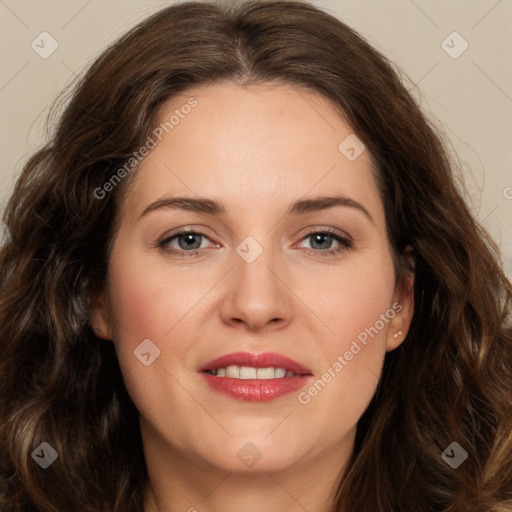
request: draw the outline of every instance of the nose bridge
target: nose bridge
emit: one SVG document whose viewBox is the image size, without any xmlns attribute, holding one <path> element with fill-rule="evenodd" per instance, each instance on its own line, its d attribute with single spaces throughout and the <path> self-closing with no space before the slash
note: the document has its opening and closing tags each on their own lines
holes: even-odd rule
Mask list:
<svg viewBox="0 0 512 512">
<path fill-rule="evenodd" d="M 282 269 L 277 268 L 279 258 L 275 251 L 271 240 L 271 236 L 267 233 L 258 237 L 262 242 L 257 241 L 256 236 L 248 236 L 239 243 L 232 256 L 234 269 L 231 275 L 231 285 L 222 307 L 222 313 L 225 321 L 229 322 L 238 321 L 243 321 L 252 328 L 258 328 L 269 322 L 279 319 L 283 321 L 290 317 L 291 309 L 290 298 L 286 288 L 277 276 L 283 273 Z"/>
</svg>

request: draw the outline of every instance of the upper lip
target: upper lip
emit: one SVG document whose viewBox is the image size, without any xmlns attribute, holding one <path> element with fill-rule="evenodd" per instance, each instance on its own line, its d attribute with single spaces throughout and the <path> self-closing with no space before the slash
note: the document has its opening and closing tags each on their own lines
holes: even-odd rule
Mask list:
<svg viewBox="0 0 512 512">
<path fill-rule="evenodd" d="M 297 374 L 312 374 L 310 370 L 306 368 L 296 361 L 280 354 L 269 352 L 260 353 L 236 352 L 219 357 L 204 364 L 199 370 L 201 372 L 221 368 L 225 368 L 234 365 L 258 368 L 268 368 L 266 367 L 283 368 L 292 371 Z"/>
</svg>

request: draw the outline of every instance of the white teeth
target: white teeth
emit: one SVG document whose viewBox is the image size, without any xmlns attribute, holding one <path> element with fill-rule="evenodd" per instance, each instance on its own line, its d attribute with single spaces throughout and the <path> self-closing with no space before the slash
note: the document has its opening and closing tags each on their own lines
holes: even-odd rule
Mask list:
<svg viewBox="0 0 512 512">
<path fill-rule="evenodd" d="M 215 375 L 219 377 L 224 377 L 242 379 L 261 379 L 259 380 L 290 377 L 294 377 L 296 374 L 292 371 L 281 368 L 268 367 L 264 368 L 256 368 L 236 365 L 232 365 L 225 368 L 219 368 L 215 370 L 212 370 L 212 375 Z"/>
<path fill-rule="evenodd" d="M 281 378 L 285 377 L 286 374 L 286 370 L 283 368 L 276 368 L 275 371 L 275 378 Z"/>
<path fill-rule="evenodd" d="M 229 366 L 225 369 L 226 371 L 226 377 L 235 378 L 240 378 L 240 367 L 236 365 L 231 365 L 233 366 Z"/>
<path fill-rule="evenodd" d="M 258 368 L 257 371 L 257 378 L 260 379 L 271 379 L 275 377 L 275 372 L 274 368 L 270 367 L 268 368 Z"/>
<path fill-rule="evenodd" d="M 257 377 L 257 372 L 256 368 L 241 366 L 240 369 L 240 379 L 256 379 Z"/>
</svg>

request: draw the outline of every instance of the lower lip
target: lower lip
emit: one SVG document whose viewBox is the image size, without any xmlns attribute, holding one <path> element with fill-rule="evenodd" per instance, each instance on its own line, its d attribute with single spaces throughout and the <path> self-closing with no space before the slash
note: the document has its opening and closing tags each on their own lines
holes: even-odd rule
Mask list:
<svg viewBox="0 0 512 512">
<path fill-rule="evenodd" d="M 236 399 L 255 402 L 266 401 L 275 399 L 297 391 L 303 387 L 311 377 L 310 375 L 269 379 L 239 379 L 215 376 L 203 372 L 202 374 L 208 383 L 214 390 Z"/>
</svg>

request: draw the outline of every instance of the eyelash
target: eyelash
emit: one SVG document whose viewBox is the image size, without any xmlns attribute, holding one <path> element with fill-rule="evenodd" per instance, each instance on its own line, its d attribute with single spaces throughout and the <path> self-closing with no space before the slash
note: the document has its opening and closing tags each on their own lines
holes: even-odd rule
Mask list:
<svg viewBox="0 0 512 512">
<path fill-rule="evenodd" d="M 332 230 L 325 228 L 321 230 L 317 230 L 313 229 L 307 232 L 305 236 L 300 240 L 304 240 L 313 235 L 319 234 L 322 235 L 329 235 L 341 245 L 335 249 L 316 250 L 312 249 L 308 250 L 308 254 L 312 254 L 324 256 L 333 256 L 350 249 L 353 247 L 353 242 L 349 237 L 345 238 L 341 236 Z M 189 234 L 197 235 L 210 239 L 207 235 L 199 231 L 187 230 L 182 230 L 175 233 L 159 242 L 157 248 L 162 251 L 180 256 L 191 257 L 198 255 L 204 249 L 196 249 L 189 251 L 178 250 L 176 249 L 169 250 L 168 245 L 171 241 L 179 237 L 179 236 Z"/>
</svg>

